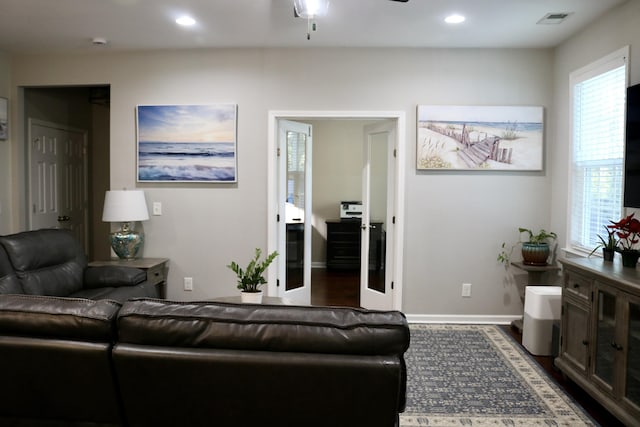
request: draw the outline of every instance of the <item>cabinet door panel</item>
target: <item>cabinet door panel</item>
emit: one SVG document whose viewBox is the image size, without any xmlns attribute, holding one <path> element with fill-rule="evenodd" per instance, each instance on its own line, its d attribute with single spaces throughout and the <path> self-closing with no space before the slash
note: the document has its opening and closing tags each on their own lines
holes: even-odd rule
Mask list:
<svg viewBox="0 0 640 427">
<path fill-rule="evenodd" d="M 631 298 L 630 303 L 629 301 L 627 340 L 626 346 L 627 350 L 626 357 L 626 369 L 624 397 L 627 405 L 635 412 L 640 419 L 640 298 Z"/>
<path fill-rule="evenodd" d="M 562 328 L 562 357 L 571 364 L 584 375 L 586 376 L 588 364 L 588 355 L 589 343 L 588 339 L 589 315 L 589 311 L 581 306 L 565 300 L 564 304 Z"/>
</svg>

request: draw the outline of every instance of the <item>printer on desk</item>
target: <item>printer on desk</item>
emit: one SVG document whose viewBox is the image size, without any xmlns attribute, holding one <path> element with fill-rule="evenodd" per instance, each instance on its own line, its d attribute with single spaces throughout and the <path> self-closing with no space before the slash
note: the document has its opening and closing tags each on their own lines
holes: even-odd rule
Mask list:
<svg viewBox="0 0 640 427">
<path fill-rule="evenodd" d="M 358 201 L 341 201 L 340 206 L 340 220 L 347 219 L 362 219 L 362 215 L 363 211 L 362 202 Z"/>
</svg>

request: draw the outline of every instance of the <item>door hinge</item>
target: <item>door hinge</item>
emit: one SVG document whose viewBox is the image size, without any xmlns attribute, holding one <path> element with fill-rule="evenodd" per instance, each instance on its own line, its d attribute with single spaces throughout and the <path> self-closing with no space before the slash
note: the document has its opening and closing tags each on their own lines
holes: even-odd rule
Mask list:
<svg viewBox="0 0 640 427">
<path fill-rule="evenodd" d="M 594 293 L 595 292 L 591 291 L 591 300 L 592 304 L 594 300 Z"/>
<path fill-rule="evenodd" d="M 278 278 L 276 281 L 276 287 L 280 287 L 280 281 Z"/>
<path fill-rule="evenodd" d="M 396 158 L 397 156 L 397 149 L 394 148 L 393 153 L 393 157 Z"/>
<path fill-rule="evenodd" d="M 393 291 L 394 287 L 394 283 L 392 280 L 391 284 L 391 288 Z"/>
<path fill-rule="evenodd" d="M 277 214 L 277 222 L 280 222 L 280 216 L 281 215 Z"/>
<path fill-rule="evenodd" d="M 395 224 L 396 222 L 396 218 L 394 215 L 392 218 L 392 224 Z"/>
<path fill-rule="evenodd" d="M 279 146 L 277 149 L 277 157 L 280 157 L 281 155 L 281 150 Z"/>
<path fill-rule="evenodd" d="M 561 306 L 561 316 L 564 316 L 564 306 L 565 305 Z"/>
</svg>

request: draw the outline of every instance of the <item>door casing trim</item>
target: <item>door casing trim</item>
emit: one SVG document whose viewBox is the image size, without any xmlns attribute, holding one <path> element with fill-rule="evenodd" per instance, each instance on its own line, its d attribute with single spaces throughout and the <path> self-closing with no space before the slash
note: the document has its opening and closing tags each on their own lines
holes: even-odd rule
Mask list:
<svg viewBox="0 0 640 427">
<path fill-rule="evenodd" d="M 277 159 L 278 119 L 296 120 L 331 119 L 387 119 L 396 121 L 397 131 L 396 157 L 397 161 L 396 175 L 394 179 L 396 199 L 395 204 L 395 215 L 396 239 L 394 243 L 394 265 L 396 266 L 392 280 L 394 284 L 393 295 L 393 309 L 402 310 L 404 226 L 404 198 L 406 155 L 406 115 L 404 111 L 343 111 L 273 110 L 269 110 L 268 115 L 268 145 L 267 210 L 269 217 L 267 221 L 267 238 L 268 254 L 277 249 L 278 245 L 277 236 L 278 189 L 277 184 L 278 164 Z M 277 295 L 277 269 L 273 264 L 268 271 L 268 295 Z"/>
</svg>

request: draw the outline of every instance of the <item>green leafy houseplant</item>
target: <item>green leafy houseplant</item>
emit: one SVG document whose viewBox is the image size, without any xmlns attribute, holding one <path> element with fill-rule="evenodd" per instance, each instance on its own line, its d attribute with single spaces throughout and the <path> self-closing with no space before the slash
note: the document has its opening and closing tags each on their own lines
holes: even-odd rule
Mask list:
<svg viewBox="0 0 640 427">
<path fill-rule="evenodd" d="M 538 233 L 534 234 L 532 230 L 520 227 L 518 230 L 520 234 L 520 238 L 507 252 L 507 247 L 505 242 L 502 243 L 502 249 L 497 258 L 498 261 L 508 266 L 514 249 L 518 245 L 522 245 L 523 264 L 532 265 L 545 265 L 550 252 L 549 245 L 550 241 L 557 239 L 557 233 L 551 232 L 541 229 Z M 528 237 L 526 241 L 522 241 L 522 233 L 527 233 Z"/>
<path fill-rule="evenodd" d="M 601 235 L 597 235 L 598 239 L 600 240 L 591 252 L 589 256 L 593 255 L 597 250 L 601 248 L 605 251 L 610 252 L 611 256 L 618 246 L 619 241 L 616 235 L 616 230 L 610 227 L 603 226 L 607 232 L 607 236 L 606 238 Z"/>
<path fill-rule="evenodd" d="M 267 256 L 264 260 L 260 261 L 260 258 L 262 253 L 261 249 L 256 248 L 254 258 L 249 263 L 245 269 L 242 269 L 234 260 L 228 266 L 237 276 L 237 288 L 244 292 L 253 293 L 260 292 L 259 286 L 267 283 L 263 273 L 277 256 L 279 254 L 275 251 Z"/>
</svg>

